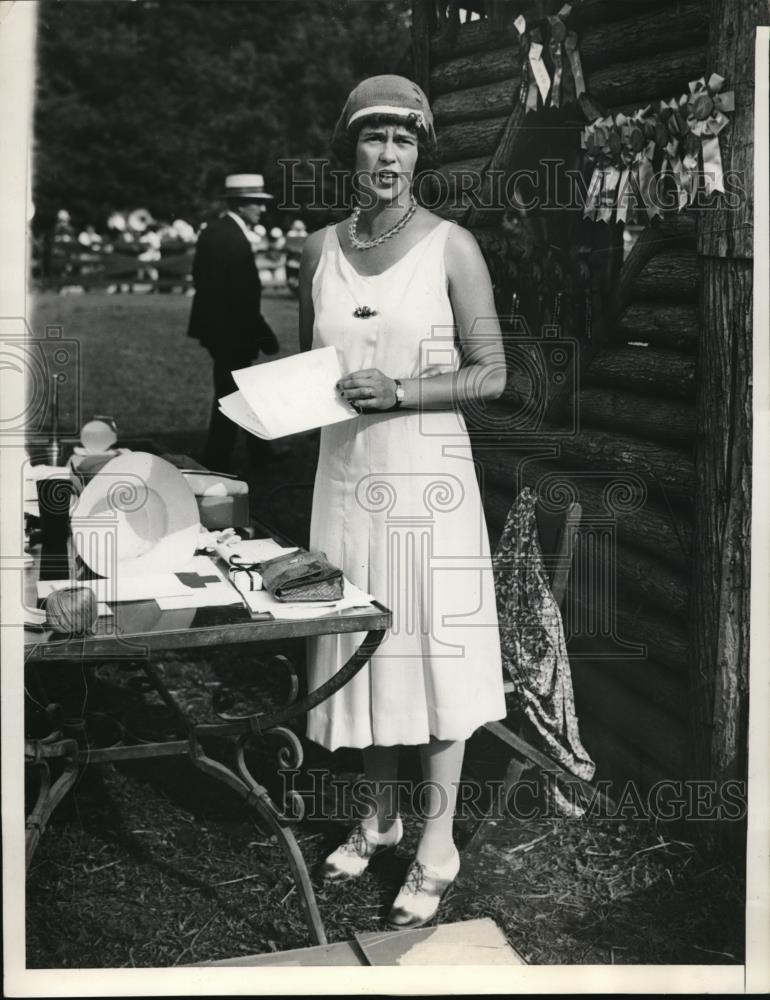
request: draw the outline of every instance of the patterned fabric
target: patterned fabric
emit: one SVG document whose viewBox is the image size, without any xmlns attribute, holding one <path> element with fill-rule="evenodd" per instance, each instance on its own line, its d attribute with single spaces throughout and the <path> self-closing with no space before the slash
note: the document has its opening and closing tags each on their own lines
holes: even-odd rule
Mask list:
<svg viewBox="0 0 770 1000">
<path fill-rule="evenodd" d="M 574 775 L 590 782 L 596 766 L 581 743 L 575 709 L 570 669 L 560 610 L 552 594 L 539 543 L 535 511 L 537 496 L 530 488 L 524 488 L 510 510 L 493 559 L 503 663 L 513 681 L 515 694 L 526 715 L 542 738 L 545 752 Z"/>
</svg>

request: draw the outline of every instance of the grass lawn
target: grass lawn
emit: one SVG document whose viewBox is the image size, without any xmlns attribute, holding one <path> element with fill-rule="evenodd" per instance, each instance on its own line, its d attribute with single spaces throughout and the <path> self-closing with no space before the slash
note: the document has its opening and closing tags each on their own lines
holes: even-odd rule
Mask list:
<svg viewBox="0 0 770 1000">
<path fill-rule="evenodd" d="M 171 759 L 144 764 L 87 766 L 53 817 L 32 862 L 27 891 L 27 963 L 30 968 L 160 967 L 304 946 L 309 941 L 284 860 L 276 844 L 236 799 L 184 761 Z M 640 822 L 591 818 L 568 820 L 539 816 L 506 825 L 506 841 L 465 869 L 439 911 L 442 922 L 489 915 L 496 920 L 528 963 L 640 963 L 727 964 L 743 961 L 743 879 L 724 858 L 705 855 L 692 837 Z M 42 295 L 34 301 L 33 329 L 59 324 L 81 347 L 83 414 L 113 413 L 123 434 L 159 438 L 169 449 L 196 455 L 201 447 L 211 401 L 209 358 L 185 333 L 191 299 L 178 295 Z M 222 689 L 253 701 L 256 676 L 267 697 L 281 697 L 282 679 L 244 646 L 165 655 L 158 668 L 194 718 L 209 718 L 211 693 Z M 395 854 L 378 859 L 364 877 L 349 886 L 317 886 L 319 904 L 331 942 L 350 938 L 354 931 L 378 930 L 403 877 L 420 829 L 415 809 L 405 803 L 406 838 Z M 131 670 L 90 670 L 74 664 L 46 667 L 47 692 L 67 715 L 107 711 L 118 701 L 126 711 L 131 733 L 163 714 L 156 697 L 138 690 Z M 317 435 L 291 438 L 289 458 L 249 477 L 254 512 L 274 520 L 299 541 L 306 539 L 309 493 L 301 486 L 312 479 Z M 312 866 L 345 836 L 350 820 L 308 817 L 297 825 L 297 837 Z M 468 744 L 463 780 L 480 783 L 502 776 L 500 749 L 482 730 Z M 362 763 L 357 751 L 328 752 L 304 742 L 306 768 L 326 768 L 343 783 L 353 781 Z M 287 354 L 296 348 L 296 303 L 279 292 L 265 295 L 264 308 Z M 268 783 L 278 746 L 253 751 L 249 757 L 253 772 Z M 456 840 L 470 855 L 478 817 L 471 814 L 457 819 Z M 402 777 L 419 778 L 415 752 L 404 753 Z M 308 805 L 318 804 L 319 793 L 305 788 Z"/>
<path fill-rule="evenodd" d="M 35 337 L 45 337 L 47 327 L 60 326 L 63 338 L 77 341 L 80 360 L 77 392 L 81 419 L 73 421 L 76 428 L 95 414 L 112 414 L 122 436 L 139 436 L 157 439 L 168 451 L 201 458 L 213 397 L 211 356 L 186 334 L 192 298 L 179 294 L 107 294 L 103 292 L 61 295 L 47 291 L 32 298 L 30 324 Z M 256 516 L 273 521 L 279 516 L 282 528 L 300 543 L 306 542 L 311 492 L 300 485 L 313 481 L 318 441 L 317 432 L 292 437 L 285 460 L 253 471 L 246 454 L 245 433 L 240 431 L 233 459 L 234 466 L 249 482 L 252 511 Z M 287 291 L 269 290 L 263 293 L 263 311 L 280 341 L 279 358 L 297 352 L 298 310 L 296 300 Z M 72 423 L 72 413 L 64 413 L 61 421 Z"/>
</svg>

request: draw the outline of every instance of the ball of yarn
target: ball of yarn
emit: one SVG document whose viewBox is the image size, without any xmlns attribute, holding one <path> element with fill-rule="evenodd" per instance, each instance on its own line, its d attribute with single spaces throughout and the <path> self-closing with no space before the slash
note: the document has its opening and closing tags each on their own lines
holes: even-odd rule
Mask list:
<svg viewBox="0 0 770 1000">
<path fill-rule="evenodd" d="M 47 622 L 55 632 L 70 635 L 82 635 L 92 632 L 98 617 L 97 599 L 94 590 L 87 586 L 82 585 L 63 588 L 52 592 L 47 599 L 45 606 Z"/>
</svg>

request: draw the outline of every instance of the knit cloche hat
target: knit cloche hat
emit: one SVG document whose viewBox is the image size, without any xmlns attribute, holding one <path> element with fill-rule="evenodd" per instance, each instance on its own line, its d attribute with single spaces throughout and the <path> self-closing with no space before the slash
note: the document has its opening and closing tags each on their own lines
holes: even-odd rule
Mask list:
<svg viewBox="0 0 770 1000">
<path fill-rule="evenodd" d="M 426 95 L 418 85 L 404 77 L 396 75 L 380 75 L 366 78 L 352 90 L 348 97 L 335 127 L 333 137 L 333 145 L 356 121 L 369 116 L 383 115 L 412 118 L 417 126 L 422 129 L 431 141 L 436 142 L 432 114 Z"/>
</svg>

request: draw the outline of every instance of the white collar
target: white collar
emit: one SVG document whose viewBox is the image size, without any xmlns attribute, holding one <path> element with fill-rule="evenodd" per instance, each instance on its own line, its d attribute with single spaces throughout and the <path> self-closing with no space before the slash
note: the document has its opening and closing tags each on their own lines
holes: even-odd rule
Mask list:
<svg viewBox="0 0 770 1000">
<path fill-rule="evenodd" d="M 227 210 L 226 214 L 238 224 L 242 231 L 250 242 L 253 237 L 253 231 L 250 231 L 246 224 L 239 214 Z"/>
</svg>

